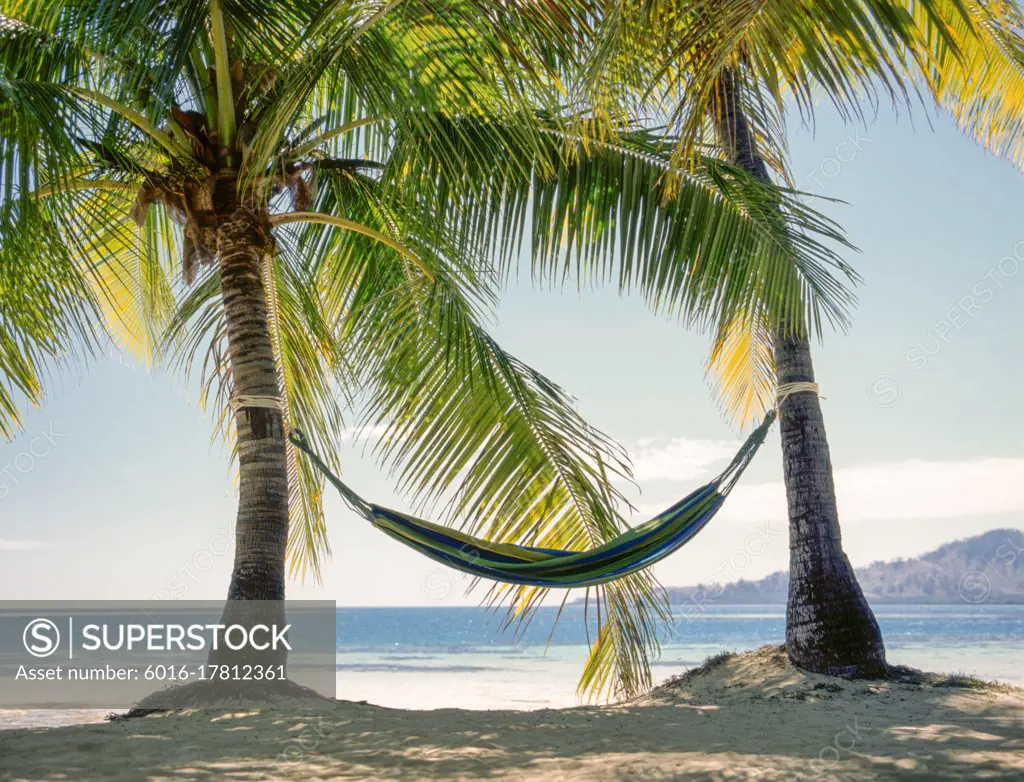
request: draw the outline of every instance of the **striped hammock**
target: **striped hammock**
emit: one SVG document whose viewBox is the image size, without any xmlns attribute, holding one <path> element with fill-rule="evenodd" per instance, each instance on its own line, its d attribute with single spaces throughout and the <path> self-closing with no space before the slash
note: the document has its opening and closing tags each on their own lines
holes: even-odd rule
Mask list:
<svg viewBox="0 0 1024 782">
<path fill-rule="evenodd" d="M 735 457 L 721 474 L 650 520 L 591 550 L 569 551 L 490 542 L 453 529 L 366 502 L 342 482 L 313 451 L 302 434 L 293 430 L 289 438 L 337 489 L 349 506 L 379 529 L 404 544 L 441 563 L 475 576 L 507 583 L 560 588 L 585 587 L 612 581 L 652 565 L 676 551 L 696 535 L 716 513 L 763 441 L 776 413 L 770 412 L 744 443 Z"/>
</svg>

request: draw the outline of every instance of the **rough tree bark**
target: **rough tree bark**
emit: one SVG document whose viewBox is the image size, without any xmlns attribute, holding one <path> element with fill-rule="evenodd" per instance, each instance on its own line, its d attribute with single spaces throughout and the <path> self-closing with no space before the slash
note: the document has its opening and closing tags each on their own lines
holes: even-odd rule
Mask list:
<svg viewBox="0 0 1024 782">
<path fill-rule="evenodd" d="M 217 219 L 216 250 L 227 339 L 227 350 L 234 398 L 242 400 L 235 410 L 239 472 L 239 501 L 236 523 L 234 564 L 222 621 L 226 624 L 283 624 L 286 570 L 285 562 L 288 531 L 288 476 L 285 434 L 282 410 L 257 404 L 245 404 L 245 398 L 280 399 L 280 385 L 271 338 L 261 268 L 271 243 L 265 208 L 256 203 L 239 203 L 237 196 L 237 180 L 232 169 L 223 169 L 217 179 L 213 195 L 213 208 Z M 223 650 L 210 653 L 210 663 L 243 663 L 282 664 L 287 660 L 285 650 L 237 653 Z"/>
<path fill-rule="evenodd" d="M 885 651 L 878 623 L 863 594 L 842 545 L 829 448 L 818 395 L 805 392 L 786 397 L 779 412 L 785 484 L 788 504 L 790 561 L 785 644 L 789 658 L 797 666 L 813 672 L 856 677 L 878 677 L 886 673 Z M 716 125 L 719 140 L 730 161 L 761 181 L 771 181 L 739 99 L 737 74 L 726 70 L 717 92 Z M 778 383 L 815 382 L 809 340 L 806 332 L 775 324 L 773 349 Z"/>
<path fill-rule="evenodd" d="M 284 600 L 285 591 L 285 554 L 288 531 L 288 479 L 285 435 L 281 411 L 266 407 L 242 405 L 236 411 L 239 476 L 239 503 L 236 527 L 236 550 L 228 600 Z M 270 333 L 261 270 L 269 242 L 264 210 L 237 203 L 234 194 L 236 183 L 232 177 L 221 177 L 214 198 L 219 220 L 217 253 L 234 397 L 280 398 L 279 381 Z"/>
</svg>

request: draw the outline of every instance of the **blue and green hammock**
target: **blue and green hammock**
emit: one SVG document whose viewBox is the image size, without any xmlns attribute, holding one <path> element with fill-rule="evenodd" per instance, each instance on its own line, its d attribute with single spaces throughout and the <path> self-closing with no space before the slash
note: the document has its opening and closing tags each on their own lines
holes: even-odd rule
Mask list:
<svg viewBox="0 0 1024 782">
<path fill-rule="evenodd" d="M 290 438 L 336 488 L 350 507 L 385 533 L 436 561 L 475 576 L 507 583 L 556 588 L 585 587 L 612 581 L 652 565 L 676 551 L 696 535 L 715 515 L 762 443 L 775 417 L 773 410 L 744 443 L 735 457 L 721 474 L 650 520 L 627 531 L 599 547 L 584 551 L 569 551 L 489 542 L 456 530 L 366 502 L 342 482 L 313 451 L 301 432 L 292 431 Z"/>
</svg>

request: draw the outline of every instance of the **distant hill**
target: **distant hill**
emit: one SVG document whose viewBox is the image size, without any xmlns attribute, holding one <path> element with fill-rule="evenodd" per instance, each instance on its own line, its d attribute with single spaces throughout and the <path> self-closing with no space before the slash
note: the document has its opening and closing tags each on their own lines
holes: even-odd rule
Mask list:
<svg viewBox="0 0 1024 782">
<path fill-rule="evenodd" d="M 1016 529 L 1001 529 L 946 544 L 931 552 L 916 558 L 874 563 L 856 570 L 859 581 L 868 599 L 875 604 L 893 603 L 936 604 L 1024 603 L 1024 532 Z M 757 581 L 740 581 L 724 585 L 701 585 L 667 588 L 670 602 L 675 605 L 784 604 L 787 597 L 788 573 L 777 572 Z"/>
</svg>

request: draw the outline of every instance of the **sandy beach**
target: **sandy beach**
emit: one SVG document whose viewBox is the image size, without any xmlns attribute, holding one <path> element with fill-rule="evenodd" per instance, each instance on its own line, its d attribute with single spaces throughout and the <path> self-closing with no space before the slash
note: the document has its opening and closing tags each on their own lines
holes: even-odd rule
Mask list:
<svg viewBox="0 0 1024 782">
<path fill-rule="evenodd" d="M 210 712 L 156 716 L 112 723 L 0 732 L 0 780 L 362 780 L 518 779 L 525 780 L 788 780 L 1024 779 L 1024 690 L 955 679 L 850 682 L 807 674 L 793 669 L 776 646 L 754 652 L 721 658 L 624 705 L 534 711 L 398 710 L 342 701 L 322 712 L 269 711 L 226 714 Z"/>
</svg>

